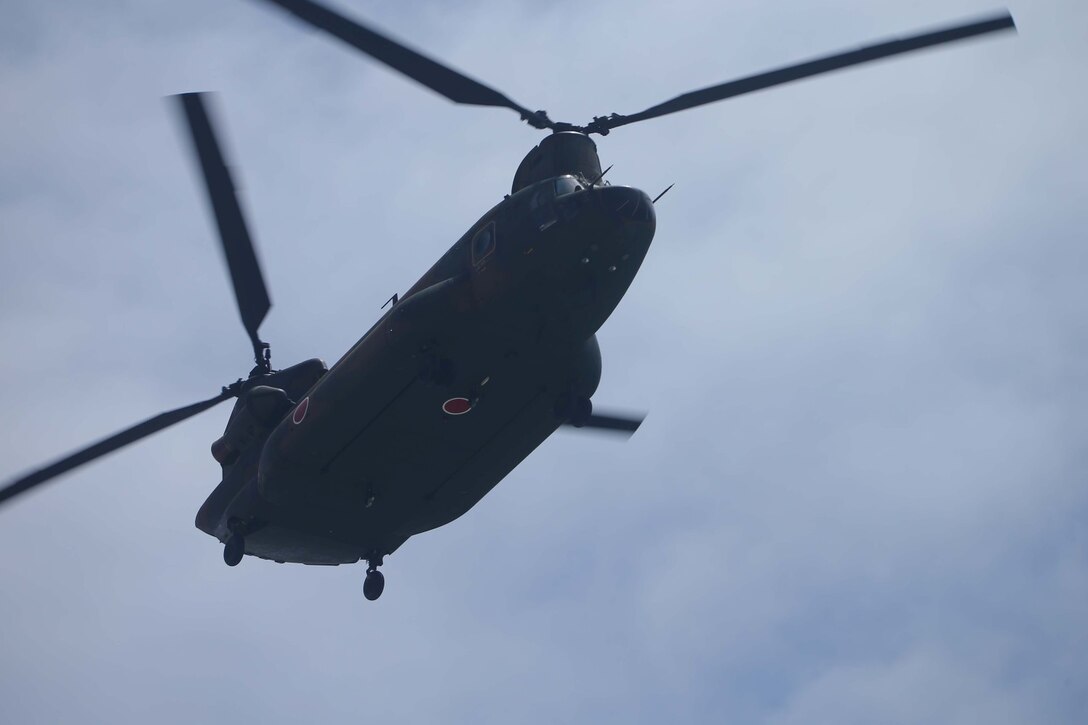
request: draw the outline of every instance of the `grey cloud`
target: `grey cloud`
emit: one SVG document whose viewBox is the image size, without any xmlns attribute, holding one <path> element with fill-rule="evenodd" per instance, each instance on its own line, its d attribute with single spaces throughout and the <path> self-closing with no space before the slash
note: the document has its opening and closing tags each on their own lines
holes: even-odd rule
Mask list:
<svg viewBox="0 0 1088 725">
<path fill-rule="evenodd" d="M 18 722 L 390 720 L 481 721 L 1080 722 L 1085 714 L 1086 576 L 1084 250 L 1085 200 L 1084 3 L 1041 0 L 1012 8 L 1022 33 L 820 79 L 625 129 L 598 141 L 614 181 L 656 190 L 678 181 L 659 209 L 659 236 L 633 289 L 604 329 L 601 403 L 651 411 L 644 427 L 627 445 L 564 433 L 552 438 L 462 520 L 411 541 L 387 561 L 387 593 L 367 607 L 358 568 L 315 569 L 248 561 L 231 571 L 191 519 L 218 474 L 206 446 L 219 435 L 226 411 L 214 411 L 69 477 L 3 511 L 0 539 L 0 720 Z M 516 163 L 538 137 L 508 113 L 455 107 L 253 3 L 65 3 L 20 10 L 21 43 L 6 43 L 0 73 L 6 99 L 0 142 L 0 326 L 4 469 L 12 474 L 148 414 L 206 396 L 248 369 L 248 352 L 187 150 L 164 94 L 217 89 L 219 115 L 275 303 L 264 330 L 281 365 L 316 354 L 333 361 L 371 324 L 389 293 L 403 290 L 508 187 Z M 985 9 L 976 2 L 807 3 L 400 5 L 343 1 L 350 9 L 532 106 L 572 120 L 639 108 L 695 86 Z"/>
</svg>

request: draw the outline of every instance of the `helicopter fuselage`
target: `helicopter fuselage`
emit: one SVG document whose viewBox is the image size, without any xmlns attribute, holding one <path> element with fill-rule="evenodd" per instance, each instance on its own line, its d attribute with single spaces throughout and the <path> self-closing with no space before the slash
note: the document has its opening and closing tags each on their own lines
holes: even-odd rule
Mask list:
<svg viewBox="0 0 1088 725">
<path fill-rule="evenodd" d="M 302 379 L 320 377 L 308 390 L 292 392 L 291 369 L 247 381 L 250 389 L 279 386 L 291 404 L 275 411 L 266 431 L 224 470 L 224 479 L 199 512 L 196 526 L 224 541 L 238 528 L 245 531 L 246 553 L 278 561 L 323 564 L 349 563 L 390 553 L 411 536 L 452 521 L 474 505 L 565 420 L 564 400 L 590 398 L 600 381 L 601 361 L 595 333 L 619 303 L 637 273 L 655 233 L 654 205 L 644 192 L 629 187 L 602 185 L 580 176 L 564 175 L 527 184 L 486 213 L 326 374 L 311 362 L 300 365 Z M 232 419 L 247 420 L 239 408 L 269 406 L 242 393 Z"/>
</svg>

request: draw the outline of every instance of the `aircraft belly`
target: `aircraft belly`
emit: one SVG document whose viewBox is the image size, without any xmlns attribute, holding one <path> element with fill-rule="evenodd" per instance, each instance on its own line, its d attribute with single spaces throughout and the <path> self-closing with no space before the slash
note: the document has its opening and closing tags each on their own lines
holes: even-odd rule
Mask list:
<svg viewBox="0 0 1088 725">
<path fill-rule="evenodd" d="M 447 523 L 464 513 L 558 427 L 553 411 L 555 396 L 570 374 L 570 360 L 564 365 L 519 364 L 515 362 L 463 372 L 452 386 L 438 386 L 418 380 L 408 385 L 329 467 L 320 484 L 338 501 L 338 511 L 352 519 L 345 532 L 361 543 L 391 550 L 412 535 Z M 474 402 L 470 410 L 457 416 L 444 412 L 443 404 L 452 398 L 464 397 Z"/>
<path fill-rule="evenodd" d="M 440 410 L 449 393 L 422 383 L 410 386 L 326 472 L 308 480 L 309 496 L 291 511 L 282 506 L 261 505 L 273 522 L 247 536 L 247 552 L 266 559 L 313 564 L 353 563 L 371 551 L 391 553 L 412 535 L 444 525 L 464 514 L 553 432 L 559 424 L 553 413 L 554 398 L 535 385 L 502 384 L 492 380 L 487 387 L 494 386 L 469 413 L 459 416 L 444 416 Z"/>
<path fill-rule="evenodd" d="M 376 552 L 390 553 L 412 535 L 440 526 L 462 515 L 557 428 L 556 398 L 573 390 L 590 396 L 599 380 L 600 362 L 596 341 L 572 336 L 568 320 L 548 320 L 532 307 L 491 304 L 484 309 L 465 304 L 466 287 L 455 278 L 434 285 L 403 300 L 330 370 L 271 434 L 262 452 L 256 491 L 262 504 L 250 516 L 263 521 L 260 556 L 303 563 L 334 563 Z M 449 375 L 421 375 L 435 357 L 451 362 Z M 336 543 L 320 547 L 319 539 Z"/>
<path fill-rule="evenodd" d="M 574 350 L 542 346 L 511 355 L 506 341 L 477 339 L 444 348 L 443 352 L 459 362 L 455 381 L 447 386 L 424 381 L 417 374 L 367 376 L 349 396 L 323 402 L 344 409 L 328 413 L 342 427 L 348 421 L 346 410 L 366 410 L 355 421 L 350 438 L 338 447 L 323 446 L 319 456 L 308 450 L 281 450 L 278 460 L 280 485 L 293 488 L 291 497 L 269 503 L 268 519 L 296 533 L 267 531 L 265 550 L 257 555 L 283 560 L 325 564 L 352 561 L 375 549 L 389 554 L 410 536 L 443 525 L 465 513 L 559 426 L 554 410 L 556 397 L 581 375 L 595 388 L 600 358 L 595 358 L 588 377 L 582 370 L 585 356 Z M 455 416 L 444 411 L 443 403 L 459 396 L 474 402 L 469 411 Z M 305 542 L 316 536 L 338 544 L 307 550 Z M 379 401 L 365 407 L 360 401 Z"/>
</svg>

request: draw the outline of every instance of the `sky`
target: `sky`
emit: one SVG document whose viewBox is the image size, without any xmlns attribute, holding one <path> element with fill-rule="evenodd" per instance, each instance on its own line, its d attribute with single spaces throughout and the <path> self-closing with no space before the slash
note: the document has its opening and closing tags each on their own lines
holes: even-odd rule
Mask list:
<svg viewBox="0 0 1088 725">
<path fill-rule="evenodd" d="M 1010 5 L 1020 31 L 807 81 L 616 130 L 597 144 L 612 181 L 668 194 L 658 205 L 658 233 L 638 279 L 599 335 L 605 364 L 598 405 L 650 413 L 630 441 L 559 431 L 462 519 L 410 540 L 385 562 L 386 592 L 373 604 L 362 599 L 363 566 L 307 567 L 247 559 L 235 569 L 223 565 L 219 543 L 193 528 L 195 511 L 220 478 L 207 446 L 220 435 L 230 408 L 222 406 L 41 488 L 0 511 L 0 721 L 5 723 L 400 722 L 1080 723 L 1088 720 L 1088 345 L 1086 272 L 1088 5 L 1078 0 L 1024 0 Z M 217 90 L 214 111 L 274 302 L 262 332 L 279 367 L 317 355 L 332 363 L 376 320 L 390 294 L 404 291 L 506 191 L 520 159 L 541 137 L 507 110 L 458 107 L 253 0 L 2 3 L 0 34 L 0 379 L 2 480 L 150 415 L 213 395 L 252 366 L 187 139 L 168 94 Z M 691 89 L 844 48 L 1001 9 L 977 0 L 835 0 L 505 3 L 338 0 L 337 6 L 559 120 L 639 110 Z"/>
</svg>

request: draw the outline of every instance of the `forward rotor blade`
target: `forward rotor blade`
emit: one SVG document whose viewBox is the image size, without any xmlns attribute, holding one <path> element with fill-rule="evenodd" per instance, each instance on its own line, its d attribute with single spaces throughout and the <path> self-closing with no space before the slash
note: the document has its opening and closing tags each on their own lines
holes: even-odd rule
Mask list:
<svg viewBox="0 0 1088 725">
<path fill-rule="evenodd" d="M 896 39 L 824 57 L 690 92 L 635 114 L 625 116 L 616 114 L 596 119 L 586 127 L 587 132 L 606 133 L 613 128 L 654 118 L 844 68 L 926 48 L 995 32 L 1015 29 L 1014 19 L 1007 12 L 997 16 L 903 38 Z"/>
<path fill-rule="evenodd" d="M 265 351 L 268 346 L 259 339 L 258 330 L 271 305 L 267 290 L 247 227 L 235 192 L 235 188 L 209 118 L 200 93 L 188 93 L 178 96 L 203 173 L 208 196 L 220 235 L 220 240 L 229 269 L 237 302 L 243 323 L 253 345 L 256 363 L 260 366 L 265 365 Z"/>
<path fill-rule="evenodd" d="M 638 429 L 644 420 L 644 416 L 640 417 L 594 413 L 579 427 L 567 422 L 567 426 L 583 429 L 591 429 L 624 434 L 628 437 Z"/>
<path fill-rule="evenodd" d="M 384 64 L 457 103 L 472 105 L 510 108 L 520 114 L 521 118 L 536 128 L 555 128 L 554 124 L 543 113 L 533 112 L 519 105 L 501 93 L 397 42 L 312 0 L 266 0 L 285 9 L 311 25 L 327 32 Z"/>
<path fill-rule="evenodd" d="M 64 473 L 204 411 L 223 401 L 235 396 L 234 392 L 225 391 L 213 398 L 155 416 L 81 450 L 12 482 L 0 490 L 0 505 L 12 498 L 54 478 Z"/>
</svg>

